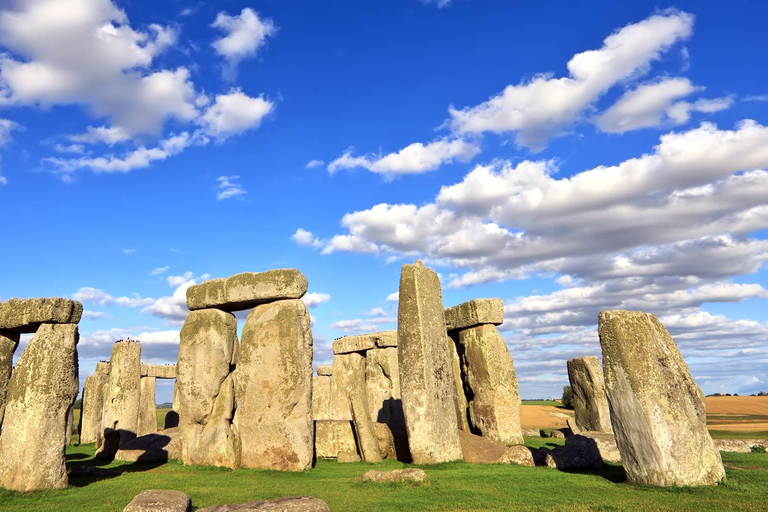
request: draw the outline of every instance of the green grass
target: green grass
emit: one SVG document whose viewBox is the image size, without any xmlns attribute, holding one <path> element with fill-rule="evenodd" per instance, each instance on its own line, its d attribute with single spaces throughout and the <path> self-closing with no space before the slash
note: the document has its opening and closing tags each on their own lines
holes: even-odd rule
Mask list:
<svg viewBox="0 0 768 512">
<path fill-rule="evenodd" d="M 313 470 L 300 473 L 287 473 L 253 470 L 232 471 L 216 468 L 183 466 L 175 461 L 160 465 L 113 462 L 106 466 L 117 471 L 120 475 L 101 479 L 86 477 L 70 478 L 70 488 L 22 495 L 0 489 L 0 510 L 71 511 L 121 511 L 138 492 L 152 488 L 176 489 L 190 494 L 195 507 L 296 495 L 311 495 L 325 500 L 334 511 L 468 510 L 556 510 L 560 511 L 611 510 L 655 511 L 752 510 L 763 509 L 768 501 L 768 454 L 723 454 L 729 479 L 718 487 L 677 489 L 637 486 L 625 483 L 623 471 L 619 465 L 607 465 L 602 470 L 580 473 L 561 472 L 553 469 L 498 465 L 471 465 L 461 462 L 424 467 L 431 480 L 428 486 L 397 484 L 380 485 L 354 482 L 355 477 L 372 468 L 387 470 L 402 468 L 404 464 L 397 462 L 339 464 L 334 461 L 319 461 Z M 67 449 L 69 465 L 94 465 L 92 444 Z M 558 440 L 529 438 L 525 440 L 532 446 L 562 443 Z"/>
</svg>

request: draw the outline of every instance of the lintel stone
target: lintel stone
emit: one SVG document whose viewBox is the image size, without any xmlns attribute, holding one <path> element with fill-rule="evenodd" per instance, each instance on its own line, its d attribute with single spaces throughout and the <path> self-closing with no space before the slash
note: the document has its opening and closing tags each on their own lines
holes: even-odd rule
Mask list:
<svg viewBox="0 0 768 512">
<path fill-rule="evenodd" d="M 80 302 L 64 298 L 42 298 L 20 299 L 14 298 L 0 303 L 0 330 L 22 333 L 34 333 L 42 323 L 57 324 L 77 324 L 82 317 L 83 307 Z"/>
<path fill-rule="evenodd" d="M 317 366 L 317 375 L 320 376 L 332 376 L 332 368 L 331 364 L 326 366 Z"/>
<path fill-rule="evenodd" d="M 378 347 L 397 347 L 397 332 L 393 330 L 360 335 L 346 336 L 338 339 L 333 342 L 332 349 L 334 354 L 341 354 L 366 351 Z"/>
<path fill-rule="evenodd" d="M 469 328 L 488 324 L 499 325 L 503 323 L 503 303 L 501 299 L 495 298 L 489 299 L 475 299 L 450 308 L 446 308 L 444 312 L 447 330 L 451 331 Z"/>
<path fill-rule="evenodd" d="M 196 310 L 208 308 L 215 308 L 227 311 L 247 310 L 259 305 L 279 300 L 300 298 L 307 292 L 308 282 L 306 278 L 298 269 L 276 269 L 258 273 L 252 272 L 240 273 L 227 278 L 214 279 L 187 288 L 187 307 L 191 310 Z"/>
</svg>

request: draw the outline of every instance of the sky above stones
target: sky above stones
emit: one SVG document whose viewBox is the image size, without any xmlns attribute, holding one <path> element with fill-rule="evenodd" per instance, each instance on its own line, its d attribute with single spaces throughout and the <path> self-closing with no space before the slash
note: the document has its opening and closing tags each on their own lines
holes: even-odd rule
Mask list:
<svg viewBox="0 0 768 512">
<path fill-rule="evenodd" d="M 79 347 L 81 382 L 120 337 L 141 338 L 146 363 L 175 362 L 186 288 L 208 277 L 296 266 L 308 276 L 317 365 L 331 361 L 330 344 L 338 336 L 395 328 L 400 265 L 420 257 L 441 276 L 446 307 L 477 297 L 502 297 L 505 303 L 504 337 L 514 358 L 523 398 L 558 396 L 567 381 L 565 359 L 600 353 L 595 324 L 599 310 L 621 308 L 656 313 L 673 334 L 699 385 L 708 393 L 768 391 L 768 272 L 768 68 L 764 67 L 766 7 L 760 3 L 682 2 L 661 6 L 655 2 L 546 3 L 493 0 L 446 0 L 225 2 L 72 0 L 18 0 L 0 3 L 0 194 L 4 248 L 0 256 L 0 297 L 68 296 L 85 303 Z M 171 398 L 171 383 L 158 383 L 158 402 Z"/>
</svg>

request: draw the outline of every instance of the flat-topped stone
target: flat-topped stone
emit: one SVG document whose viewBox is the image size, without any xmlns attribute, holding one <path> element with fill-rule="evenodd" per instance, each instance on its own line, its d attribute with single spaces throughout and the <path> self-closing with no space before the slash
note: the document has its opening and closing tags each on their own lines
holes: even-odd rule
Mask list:
<svg viewBox="0 0 768 512">
<path fill-rule="evenodd" d="M 475 299 L 444 310 L 446 326 L 448 331 L 463 329 L 488 324 L 499 325 L 503 323 L 503 303 L 501 299 L 495 298 L 488 299 Z"/>
<path fill-rule="evenodd" d="M 151 365 L 141 364 L 141 377 L 152 377 L 164 379 L 176 379 L 176 366 L 171 364 L 165 365 Z"/>
<path fill-rule="evenodd" d="M 332 367 L 331 365 L 328 365 L 324 366 L 318 366 L 317 369 L 317 375 L 320 376 L 332 376 Z"/>
<path fill-rule="evenodd" d="M 190 496 L 182 492 L 173 490 L 145 490 L 139 494 L 124 508 L 124 512 L 185 512 L 191 509 L 191 501 Z"/>
<path fill-rule="evenodd" d="M 307 292 L 308 282 L 305 276 L 299 271 L 295 269 L 276 269 L 263 272 L 247 272 L 234 275 L 230 277 L 211 280 L 187 288 L 187 307 L 191 310 L 196 310 L 208 308 L 215 308 L 227 311 L 234 311 L 250 309 L 258 305 L 285 299 L 299 299 Z"/>
<path fill-rule="evenodd" d="M 21 299 L 14 298 L 0 303 L 0 330 L 11 331 L 21 333 L 34 333 L 42 323 L 59 324 L 77 324 L 82 317 L 83 307 L 80 302 L 64 298 L 43 298 Z"/>
<path fill-rule="evenodd" d="M 110 362 L 101 361 L 96 364 L 95 373 L 97 373 L 105 375 L 109 375 L 110 371 Z"/>
<path fill-rule="evenodd" d="M 342 354 L 367 351 L 376 347 L 397 347 L 397 332 L 392 330 L 358 335 L 345 336 L 334 341 L 332 345 L 333 354 Z"/>
</svg>

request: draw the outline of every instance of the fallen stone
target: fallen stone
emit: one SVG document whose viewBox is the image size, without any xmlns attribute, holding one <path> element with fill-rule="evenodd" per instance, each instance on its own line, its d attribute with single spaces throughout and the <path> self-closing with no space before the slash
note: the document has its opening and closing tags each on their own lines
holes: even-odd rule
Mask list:
<svg viewBox="0 0 768 512">
<path fill-rule="evenodd" d="M 306 496 L 282 498 L 271 500 L 258 500 L 238 504 L 226 505 L 221 505 L 200 509 L 196 512 L 232 512 L 236 511 L 240 512 L 257 511 L 288 512 L 330 512 L 330 509 L 326 503 L 319 499 Z"/>
<path fill-rule="evenodd" d="M 171 459 L 179 459 L 181 454 L 180 432 L 178 428 L 165 429 L 162 434 L 158 433 L 150 434 L 135 438 L 127 442 L 115 453 L 115 460 L 146 463 L 155 462 L 165 462 Z"/>
<path fill-rule="evenodd" d="M 502 299 L 475 299 L 450 308 L 445 309 L 444 312 L 446 327 L 448 331 L 464 329 L 488 324 L 495 325 L 499 325 L 503 323 L 503 303 Z"/>
<path fill-rule="evenodd" d="M 525 437 L 541 437 L 541 432 L 539 429 L 531 428 L 522 428 L 522 435 Z"/>
<path fill-rule="evenodd" d="M 491 464 L 496 463 L 500 460 L 507 450 L 507 446 L 501 443 L 476 435 L 463 431 L 459 431 L 463 459 L 467 462 L 473 464 Z"/>
<path fill-rule="evenodd" d="M 83 310 L 82 303 L 64 298 L 48 298 L 16 299 L 0 302 L 0 331 L 11 331 L 19 333 L 35 333 L 42 323 L 53 324 L 76 324 L 80 321 Z"/>
<path fill-rule="evenodd" d="M 331 377 L 327 376 L 319 376 L 313 378 L 312 391 L 312 415 L 314 421 L 330 419 L 330 405 L 331 383 Z"/>
<path fill-rule="evenodd" d="M 545 462 L 547 466 L 561 470 L 569 470 L 593 468 L 599 468 L 603 467 L 603 462 L 598 448 L 596 442 L 592 439 L 583 436 L 575 435 L 567 438 L 565 444 L 548 451 L 545 456 Z"/>
<path fill-rule="evenodd" d="M 5 412 L 0 440 L 0 486 L 17 491 L 31 491 L 62 488 L 68 485 L 65 456 L 67 417 L 79 391 L 78 376 L 77 344 L 79 340 L 78 327 L 74 324 L 42 324 L 22 353 L 12 373 L 7 390 Z"/>
<path fill-rule="evenodd" d="M 152 377 L 164 379 L 176 379 L 176 365 L 149 365 L 141 364 L 141 377 Z"/>
<path fill-rule="evenodd" d="M 602 311 L 599 316 L 598 327 L 603 356 L 606 390 L 611 409 L 611 421 L 622 462 L 629 482 L 643 484 L 665 486 L 693 486 L 718 484 L 725 476 L 722 461 L 706 427 L 706 416 L 704 396 L 692 377 L 672 338 L 655 316 L 643 312 L 617 311 Z"/>
<path fill-rule="evenodd" d="M 553 429 L 550 433 L 549 437 L 551 438 L 560 439 L 565 439 L 566 437 L 565 433 L 561 430 L 557 429 Z"/>
<path fill-rule="evenodd" d="M 337 456 L 337 462 L 342 463 L 348 463 L 361 462 L 361 457 L 355 452 L 350 452 L 344 451 L 346 452 L 339 452 Z"/>
<path fill-rule="evenodd" d="M 157 432 L 157 420 L 155 394 L 156 390 L 156 377 L 142 377 L 140 381 L 140 399 L 138 429 L 137 435 L 140 436 Z"/>
<path fill-rule="evenodd" d="M 398 322 L 398 357 L 402 403 L 407 430 L 411 455 L 415 464 L 432 464 L 457 460 L 462 457 L 455 403 L 455 392 L 451 359 L 445 339 L 446 334 L 439 278 L 435 272 L 424 267 L 420 260 L 413 264 L 407 264 L 402 267 L 399 291 Z"/>
<path fill-rule="evenodd" d="M 716 447 L 720 451 L 742 453 L 750 453 L 753 446 L 762 446 L 768 448 L 768 440 L 761 440 L 757 439 L 749 440 L 716 439 L 713 441 Z"/>
<path fill-rule="evenodd" d="M 111 458 L 118 447 L 137 436 L 140 406 L 140 360 L 141 346 L 139 342 L 131 340 L 119 340 L 113 346 L 110 361 L 110 373 L 105 389 L 102 420 L 102 434 L 97 441 L 97 450 L 103 458 Z M 108 444 L 106 437 L 111 438 Z"/>
<path fill-rule="evenodd" d="M 104 389 L 108 380 L 108 374 L 99 373 L 95 373 L 86 377 L 83 389 L 80 424 L 80 444 L 85 444 L 96 443 L 101 433 L 102 425 Z"/>
<path fill-rule="evenodd" d="M 575 424 L 578 430 L 604 432 L 612 432 L 609 407 L 605 389 L 603 373 L 599 359 L 593 356 L 567 360 L 567 366 L 569 379 L 573 392 L 573 396 L 575 419 Z"/>
<path fill-rule="evenodd" d="M 404 425 L 400 388 L 400 381 L 397 350 L 396 346 L 385 348 L 375 348 L 366 352 L 365 363 L 365 382 L 372 421 L 396 425 Z"/>
<path fill-rule="evenodd" d="M 328 376 L 328 377 L 332 376 L 332 368 L 331 364 L 326 366 L 317 366 L 317 375 L 320 376 Z"/>
<path fill-rule="evenodd" d="M 96 366 L 95 373 L 97 373 L 105 375 L 109 375 L 110 371 L 110 369 L 109 362 L 101 361 L 97 362 Z"/>
<path fill-rule="evenodd" d="M 239 432 L 241 443 L 241 467 L 297 471 L 311 468 L 313 458 L 312 385 L 313 342 L 309 314 L 302 300 L 294 299 L 274 302 L 257 306 L 249 313 L 242 332 L 242 341 L 237 365 L 235 425 Z M 182 404 L 182 414 L 186 404 Z"/>
<path fill-rule="evenodd" d="M 124 509 L 124 512 L 186 512 L 191 510 L 191 500 L 189 496 L 183 492 L 171 490 L 146 490 L 137 495 Z"/>
<path fill-rule="evenodd" d="M 13 357 L 20 339 L 20 334 L 16 333 L 0 331 L 0 425 L 2 425 L 4 413 L 7 389 L 11 376 L 13 365 Z"/>
<path fill-rule="evenodd" d="M 371 470 L 354 479 L 357 482 L 368 481 L 378 483 L 429 483 L 429 479 L 427 475 L 422 469 L 414 468 L 409 468 L 400 470 L 386 471 Z"/>
<path fill-rule="evenodd" d="M 208 308 L 214 308 L 230 311 L 247 310 L 259 305 L 280 300 L 301 298 L 307 291 L 308 283 L 306 277 L 299 271 L 295 269 L 276 269 L 258 273 L 248 272 L 234 275 L 228 278 L 217 279 L 206 281 L 198 285 L 193 285 L 187 289 L 187 306 L 190 311 Z"/>
<path fill-rule="evenodd" d="M 497 462 L 500 464 L 506 464 L 528 466 L 535 466 L 534 458 L 531 450 L 524 446 L 520 445 L 516 445 L 507 448 L 507 449 Z"/>
<path fill-rule="evenodd" d="M 315 422 L 315 453 L 317 458 L 336 458 L 340 452 L 346 452 L 357 453 L 357 446 L 351 421 L 347 420 L 319 420 Z"/>
<path fill-rule="evenodd" d="M 598 449 L 601 459 L 608 462 L 616 463 L 621 462 L 621 456 L 616 443 L 614 435 L 609 432 L 602 432 L 580 431 L 577 435 L 594 440 Z"/>
<path fill-rule="evenodd" d="M 471 427 L 469 421 L 469 407 L 465 390 L 463 375 L 461 361 L 458 352 L 460 345 L 458 339 L 458 334 L 455 332 L 445 336 L 451 360 L 454 389 L 454 401 L 458 425 L 459 429 L 466 432 L 471 432 Z"/>
</svg>

